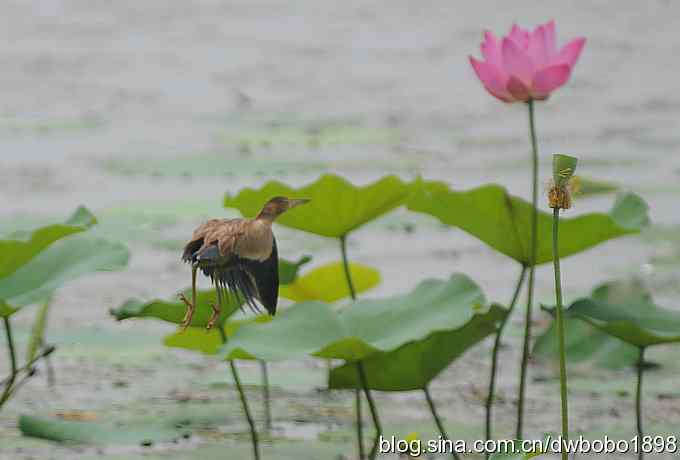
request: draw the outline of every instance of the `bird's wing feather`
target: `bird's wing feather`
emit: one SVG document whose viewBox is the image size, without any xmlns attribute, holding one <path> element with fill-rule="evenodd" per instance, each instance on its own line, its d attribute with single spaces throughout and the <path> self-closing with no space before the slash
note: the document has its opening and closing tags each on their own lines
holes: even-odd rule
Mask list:
<svg viewBox="0 0 680 460">
<path fill-rule="evenodd" d="M 261 303 L 272 316 L 275 314 L 277 305 L 279 285 L 278 262 L 278 253 L 275 239 L 273 239 L 272 250 L 269 258 L 263 261 L 259 261 L 243 258 L 238 259 L 241 265 L 254 281 L 258 297 Z"/>
<path fill-rule="evenodd" d="M 192 238 L 185 247 L 183 256 L 183 260 L 188 261 L 195 261 L 199 258 L 210 258 L 218 256 L 227 260 L 231 255 L 236 242 L 243 233 L 246 222 L 244 219 L 212 219 L 199 226 L 194 232 Z M 219 254 L 215 254 L 212 246 L 216 246 L 219 250 Z"/>
</svg>

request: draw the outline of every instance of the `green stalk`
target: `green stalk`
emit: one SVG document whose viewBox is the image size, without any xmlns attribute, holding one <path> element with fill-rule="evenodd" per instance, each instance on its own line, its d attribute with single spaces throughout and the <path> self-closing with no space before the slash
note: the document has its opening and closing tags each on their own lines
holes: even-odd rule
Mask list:
<svg viewBox="0 0 680 460">
<path fill-rule="evenodd" d="M 450 440 L 445 430 L 444 426 L 441 420 L 438 415 L 435 404 L 430 394 L 428 386 L 425 386 L 423 389 L 429 408 L 441 435 L 444 440 Z M 454 459 L 460 460 L 460 456 L 458 454 L 454 449 L 451 453 Z"/>
<path fill-rule="evenodd" d="M 366 398 L 368 402 L 369 408 L 376 431 L 376 434 L 373 446 L 369 455 L 369 459 L 373 460 L 377 457 L 379 446 L 379 441 L 383 432 L 377 409 L 371 394 L 368 384 L 363 362 L 359 361 L 357 364 L 357 368 L 359 373 L 361 384 Z"/>
<path fill-rule="evenodd" d="M 271 403 L 270 388 L 267 361 L 259 361 L 260 364 L 263 383 L 263 394 L 265 414 L 265 426 L 268 431 L 271 431 L 272 427 Z"/>
<path fill-rule="evenodd" d="M 7 344 L 11 367 L 11 373 L 0 398 L 0 408 L 6 403 L 10 396 L 16 377 L 18 373 L 16 356 L 16 352 L 13 339 L 10 321 L 8 317 L 3 317 L 3 321 L 6 334 Z"/>
<path fill-rule="evenodd" d="M 498 359 L 503 331 L 514 309 L 525 278 L 527 266 L 523 264 L 509 307 L 507 314 L 500 324 L 495 336 L 492 352 L 490 376 L 488 394 L 486 402 L 485 437 L 486 441 L 492 439 L 492 413 L 495 394 L 495 387 L 498 364 Z M 486 459 L 491 455 L 487 452 Z"/>
<path fill-rule="evenodd" d="M 645 347 L 640 347 L 639 352 L 639 358 L 637 366 L 637 377 L 636 400 L 636 417 L 638 441 L 638 459 L 642 460 L 644 456 L 642 448 L 643 433 L 642 416 L 642 389 L 644 366 L 644 357 Z"/>
<path fill-rule="evenodd" d="M 230 369 L 237 389 L 242 406 L 250 431 L 255 460 L 260 460 L 259 441 L 255 424 L 251 414 L 246 396 L 240 380 L 237 368 L 233 360 L 229 360 Z M 223 325 L 220 325 L 219 329 L 222 341 L 222 342 L 226 344 L 227 338 Z M 220 292 L 218 288 L 218 300 L 221 306 Z"/>
<path fill-rule="evenodd" d="M 560 208 L 557 207 L 553 209 L 553 257 L 555 281 L 556 303 L 556 313 L 559 353 L 560 383 L 561 409 L 562 439 L 563 445 L 561 451 L 562 460 L 568 460 L 568 453 L 564 447 L 568 444 L 569 437 L 568 416 L 567 374 L 566 369 L 566 354 L 562 296 L 559 249 L 559 216 Z"/>
<path fill-rule="evenodd" d="M 518 401 L 517 416 L 516 439 L 523 439 L 524 404 L 525 400 L 527 370 L 530 351 L 531 337 L 531 327 L 535 272 L 535 264 L 537 249 L 538 221 L 538 150 L 535 126 L 534 105 L 534 100 L 528 100 L 529 116 L 529 128 L 532 147 L 532 208 L 531 231 L 531 242 L 529 264 L 529 271 L 527 305 L 525 315 L 525 326 L 520 373 L 519 396 Z"/>
<path fill-rule="evenodd" d="M 365 460 L 365 450 L 363 436 L 362 405 L 361 396 L 361 392 L 359 389 L 355 389 L 355 400 L 356 422 L 357 435 L 359 456 L 359 460 Z M 344 272 L 350 295 L 353 301 L 356 300 L 356 293 L 352 279 L 347 255 L 346 240 L 346 236 L 344 235 L 340 237 L 340 246 Z"/>
</svg>

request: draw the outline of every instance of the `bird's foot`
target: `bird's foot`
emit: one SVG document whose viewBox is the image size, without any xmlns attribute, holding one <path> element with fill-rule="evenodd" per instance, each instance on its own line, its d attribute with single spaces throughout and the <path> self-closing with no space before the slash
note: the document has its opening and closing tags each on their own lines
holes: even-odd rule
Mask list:
<svg viewBox="0 0 680 460">
<path fill-rule="evenodd" d="M 187 306 L 187 310 L 183 319 L 180 325 L 181 331 L 184 332 L 188 328 L 191 323 L 195 310 L 195 306 L 189 301 L 183 293 L 179 293 L 178 298 Z"/>
<path fill-rule="evenodd" d="M 210 305 L 212 309 L 212 314 L 206 326 L 206 330 L 210 330 L 214 327 L 216 322 L 218 319 L 221 312 L 221 308 L 213 303 L 210 304 Z"/>
</svg>

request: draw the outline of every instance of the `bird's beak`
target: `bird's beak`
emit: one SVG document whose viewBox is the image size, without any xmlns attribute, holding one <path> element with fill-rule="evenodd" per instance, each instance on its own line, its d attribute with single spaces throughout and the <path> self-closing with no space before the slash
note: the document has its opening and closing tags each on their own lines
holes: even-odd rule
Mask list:
<svg viewBox="0 0 680 460">
<path fill-rule="evenodd" d="M 289 200 L 289 209 L 301 205 L 305 204 L 311 201 L 312 200 L 306 199 L 293 199 Z"/>
</svg>

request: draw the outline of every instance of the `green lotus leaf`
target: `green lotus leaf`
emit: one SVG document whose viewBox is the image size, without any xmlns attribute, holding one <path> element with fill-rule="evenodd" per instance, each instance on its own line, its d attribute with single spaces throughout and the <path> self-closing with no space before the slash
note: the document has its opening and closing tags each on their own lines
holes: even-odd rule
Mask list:
<svg viewBox="0 0 680 460">
<path fill-rule="evenodd" d="M 493 305 L 488 309 L 478 312 L 472 316 L 468 315 L 469 304 L 459 303 L 449 306 L 449 314 L 455 316 L 460 314 L 468 320 L 461 325 L 451 325 L 452 329 L 437 331 L 422 339 L 409 342 L 393 351 L 376 353 L 363 361 L 369 388 L 381 391 L 408 391 L 422 389 L 453 361 L 482 340 L 496 331 L 497 325 L 507 313 L 506 309 L 498 305 Z M 361 388 L 355 363 L 348 363 L 331 370 L 329 377 L 329 388 L 338 389 Z"/>
<path fill-rule="evenodd" d="M 173 420 L 145 420 L 121 422 L 91 420 L 87 421 L 69 420 L 53 417 L 21 415 L 18 423 L 21 433 L 25 436 L 66 443 L 96 445 L 117 445 L 126 444 L 149 445 L 155 443 L 163 443 L 176 442 L 190 434 L 188 430 L 179 427 L 178 418 L 173 416 Z"/>
<path fill-rule="evenodd" d="M 568 315 L 582 320 L 609 334 L 637 347 L 644 347 L 667 343 L 680 342 L 680 312 L 659 307 L 653 301 L 650 294 L 638 283 L 618 282 L 604 284 L 595 289 L 589 298 L 580 299 L 571 304 L 567 311 Z"/>
<path fill-rule="evenodd" d="M 56 241 L 67 236 L 84 231 L 96 222 L 95 217 L 85 207 L 79 207 L 67 221 L 61 224 L 54 224 L 41 227 L 32 231 L 20 231 L 9 234 L 4 239 L 0 239 L 0 279 L 9 275 L 27 263 L 45 249 Z"/>
<path fill-rule="evenodd" d="M 525 265 L 529 264 L 532 205 L 522 199 L 509 194 L 506 189 L 498 185 L 487 185 L 467 191 L 454 191 L 442 182 L 420 182 L 414 188 L 414 192 L 409 198 L 407 204 L 409 209 L 434 216 L 445 224 L 458 227 L 502 253 Z M 563 217 L 560 221 L 560 254 L 562 258 L 578 253 L 611 239 L 639 232 L 642 227 L 648 224 L 647 205 L 640 197 L 630 192 L 619 195 L 609 213 L 589 213 L 574 217 Z M 552 215 L 540 210 L 538 226 L 538 243 L 536 265 L 552 261 Z"/>
<path fill-rule="evenodd" d="M 279 269 L 279 281 L 280 285 L 287 285 L 293 283 L 298 277 L 299 270 L 305 265 L 309 263 L 312 259 L 312 258 L 309 254 L 301 257 L 296 261 L 291 261 L 284 259 L 279 259 L 278 267 Z"/>
<path fill-rule="evenodd" d="M 579 175 L 574 175 L 571 182 L 574 192 L 574 196 L 577 198 L 609 193 L 615 192 L 619 191 L 621 187 L 617 184 L 612 182 L 586 177 Z"/>
<path fill-rule="evenodd" d="M 570 317 L 565 319 L 566 354 L 568 361 L 574 363 L 591 362 L 601 367 L 611 369 L 619 369 L 628 367 L 636 363 L 639 358 L 639 352 L 637 348 L 577 318 Z M 555 320 L 548 329 L 536 339 L 533 349 L 533 355 L 539 358 L 544 358 L 554 360 L 558 360 L 559 354 Z"/>
<path fill-rule="evenodd" d="M 68 281 L 91 272 L 117 270 L 126 266 L 129 258 L 129 252 L 123 244 L 100 239 L 77 237 L 62 241 L 46 249 L 10 275 L 0 279 L 0 316 L 9 316 L 20 308 L 44 300 L 63 284 Z"/>
<path fill-rule="evenodd" d="M 296 304 L 284 311 L 268 324 L 242 326 L 221 350 L 222 356 L 227 359 L 251 359 L 274 360 L 297 359 L 311 355 L 323 358 L 343 359 L 347 361 L 364 360 L 377 353 L 394 351 L 406 343 L 423 340 L 437 332 L 457 329 L 463 326 L 476 315 L 486 313 L 488 309 L 482 292 L 474 282 L 464 275 L 455 274 L 447 281 L 429 279 L 422 282 L 408 294 L 382 299 L 364 299 L 348 304 L 337 312 L 331 305 L 321 302 L 305 302 Z"/>
<path fill-rule="evenodd" d="M 286 286 L 281 286 L 280 291 L 281 296 L 296 302 L 318 300 L 331 303 L 350 296 L 349 288 L 346 281 L 344 269 L 342 262 L 333 262 L 315 268 L 296 279 L 293 283 Z M 356 293 L 362 293 L 378 285 L 381 280 L 378 270 L 358 263 L 350 263 L 350 272 Z"/>
<path fill-rule="evenodd" d="M 223 344 L 222 336 L 217 328 L 208 331 L 203 327 L 190 327 L 185 331 L 178 331 L 165 337 L 163 342 L 165 346 L 172 348 L 181 348 L 199 352 L 210 355 L 214 355 L 218 353 L 219 349 Z M 259 315 L 255 317 L 242 320 L 230 320 L 223 325 L 226 337 L 231 337 L 243 324 L 264 323 L 271 321 L 273 319 L 268 315 Z"/>
<path fill-rule="evenodd" d="M 386 176 L 375 182 L 364 186 L 357 186 L 336 175 L 325 174 L 312 183 L 300 188 L 293 188 L 276 180 L 268 182 L 258 189 L 244 188 L 236 196 L 226 195 L 224 202 L 225 207 L 238 209 L 244 216 L 251 217 L 255 216 L 269 199 L 275 196 L 311 199 L 311 202 L 288 211 L 277 219 L 278 223 L 288 227 L 323 236 L 338 238 L 383 215 L 402 205 L 410 192 L 410 186 L 395 176 Z"/>
<path fill-rule="evenodd" d="M 125 320 L 131 318 L 154 318 L 177 324 L 181 323 L 187 311 L 187 306 L 176 296 L 171 300 L 158 300 L 144 301 L 137 299 L 129 299 L 118 308 L 110 310 L 110 314 L 117 320 Z M 217 293 L 215 289 L 197 290 L 196 307 L 190 326 L 200 328 L 205 332 L 205 327 L 208 323 L 213 311 L 211 305 L 217 303 Z M 216 323 L 220 324 L 241 307 L 242 301 L 238 300 L 233 296 L 229 296 L 222 301 L 220 317 Z M 181 292 L 191 301 L 191 287 Z"/>
</svg>

